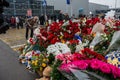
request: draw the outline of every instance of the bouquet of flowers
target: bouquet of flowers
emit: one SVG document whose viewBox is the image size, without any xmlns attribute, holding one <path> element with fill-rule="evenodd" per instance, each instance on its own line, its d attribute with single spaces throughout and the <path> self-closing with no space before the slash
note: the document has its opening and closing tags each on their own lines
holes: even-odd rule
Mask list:
<svg viewBox="0 0 120 80">
<path fill-rule="evenodd" d="M 110 53 L 105 56 L 105 57 L 107 60 L 107 62 L 119 68 L 120 68 L 120 51 L 111 51 L 113 52 L 108 52 Z"/>
<path fill-rule="evenodd" d="M 65 44 L 61 43 L 56 43 L 56 44 L 48 46 L 47 50 L 47 54 L 53 53 L 51 54 L 57 55 L 62 53 L 62 54 L 70 52 L 69 53 L 71 52 L 70 48 L 67 48 L 69 47 Z"/>
</svg>

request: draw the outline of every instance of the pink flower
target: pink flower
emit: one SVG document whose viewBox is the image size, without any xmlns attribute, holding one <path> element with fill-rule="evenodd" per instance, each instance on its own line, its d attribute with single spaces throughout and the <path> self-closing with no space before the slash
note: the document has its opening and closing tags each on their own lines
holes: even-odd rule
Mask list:
<svg viewBox="0 0 120 80">
<path fill-rule="evenodd" d="M 110 64 L 110 66 L 112 73 L 114 77 L 115 78 L 119 77 L 120 79 L 120 69 L 115 66 Z"/>
<path fill-rule="evenodd" d="M 69 67 L 71 65 L 67 64 L 63 64 L 58 68 L 63 71 L 70 72 Z"/>
<path fill-rule="evenodd" d="M 84 61 L 80 60 L 82 61 L 79 60 L 78 61 L 74 61 L 73 64 L 79 68 L 79 69 L 84 70 L 88 67 L 88 64 Z"/>
<path fill-rule="evenodd" d="M 107 74 L 111 73 L 111 70 L 108 64 L 106 63 L 100 63 L 100 70 L 104 73 L 109 73 Z"/>
<path fill-rule="evenodd" d="M 85 70 L 88 66 L 87 62 L 86 64 L 85 61 L 80 61 L 79 64 L 78 68 L 82 70 Z"/>
<path fill-rule="evenodd" d="M 55 58 L 60 60 L 64 62 L 61 63 L 64 64 L 71 62 L 73 59 L 72 55 L 70 53 L 66 53 L 64 54 L 60 54 L 55 57 Z"/>
<path fill-rule="evenodd" d="M 87 64 L 91 64 L 92 61 L 90 60 L 84 60 Z"/>
<path fill-rule="evenodd" d="M 95 69 L 99 69 L 100 65 L 98 64 L 100 63 L 94 62 L 91 63 L 91 68 Z"/>
<path fill-rule="evenodd" d="M 94 69 L 99 69 L 100 67 L 100 62 L 99 64 L 98 60 L 92 60 L 91 63 L 91 68 Z"/>
<path fill-rule="evenodd" d="M 66 60 L 65 59 L 63 54 L 57 54 L 59 55 L 55 56 L 55 59 L 58 59 L 64 61 L 62 60 Z"/>
</svg>

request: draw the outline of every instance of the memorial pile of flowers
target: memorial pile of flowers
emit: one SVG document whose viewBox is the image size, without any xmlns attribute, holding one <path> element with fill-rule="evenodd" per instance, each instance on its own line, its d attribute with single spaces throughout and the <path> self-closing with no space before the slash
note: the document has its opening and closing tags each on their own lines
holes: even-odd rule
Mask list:
<svg viewBox="0 0 120 80">
<path fill-rule="evenodd" d="M 117 42 L 119 41 L 119 35 L 115 35 L 119 33 L 120 21 L 114 21 L 114 27 L 110 27 L 112 26 L 107 24 L 109 24 L 106 21 L 107 25 L 103 25 L 99 20 L 95 19 L 96 20 L 87 20 L 83 25 L 80 20 L 76 20 L 63 22 L 54 22 L 48 26 L 44 28 L 39 28 L 35 29 L 34 33 L 34 37 L 29 39 L 24 47 L 21 52 L 21 54 L 19 57 L 20 62 L 26 65 L 27 69 L 37 71 L 43 72 L 44 70 L 47 66 L 51 66 L 52 70 L 51 76 L 52 80 L 71 80 L 71 79 L 75 80 L 79 79 L 83 80 L 85 78 L 81 76 L 80 75 L 81 79 L 77 76 L 81 73 L 87 77 L 93 76 L 97 79 L 109 80 L 109 78 L 116 80 L 120 78 L 120 74 L 119 63 L 119 54 L 118 49 L 119 51 L 119 46 Z M 106 53 L 110 53 L 110 55 L 106 55 Z M 78 72 L 76 74 L 74 70 Z M 104 75 L 103 79 L 101 76 L 103 76 Z M 113 51 L 112 53 L 111 55 L 111 51 Z M 117 48 L 116 47 L 117 44 Z"/>
</svg>

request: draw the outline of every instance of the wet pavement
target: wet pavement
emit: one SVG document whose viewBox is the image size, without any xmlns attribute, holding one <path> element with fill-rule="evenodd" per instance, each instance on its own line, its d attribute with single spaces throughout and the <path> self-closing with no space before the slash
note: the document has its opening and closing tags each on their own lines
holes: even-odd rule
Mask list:
<svg viewBox="0 0 120 80">
<path fill-rule="evenodd" d="M 18 58 L 19 54 L 12 50 L 7 44 L 0 40 L 0 80 L 34 80 L 39 77 L 36 73 L 32 73 L 28 71 L 25 67 L 25 65 L 20 64 L 18 60 Z"/>
</svg>

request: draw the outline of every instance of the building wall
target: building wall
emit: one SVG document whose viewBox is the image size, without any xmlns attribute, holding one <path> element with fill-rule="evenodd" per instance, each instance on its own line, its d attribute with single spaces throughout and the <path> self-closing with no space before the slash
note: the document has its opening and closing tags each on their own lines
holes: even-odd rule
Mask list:
<svg viewBox="0 0 120 80">
<path fill-rule="evenodd" d="M 99 10 L 97 11 L 102 10 L 108 10 L 109 8 L 109 6 L 105 5 L 98 4 L 94 3 L 89 3 L 89 11 L 93 13 L 91 14 L 96 14 L 96 12 L 94 11 Z"/>
<path fill-rule="evenodd" d="M 27 12 L 27 11 L 30 7 L 32 10 L 32 15 L 35 16 L 33 15 L 37 16 L 36 15 L 40 16 L 42 14 L 46 14 L 44 13 L 51 15 L 49 14 L 53 14 L 54 8 L 54 6 L 50 6 L 48 5 L 45 10 L 44 7 L 42 4 L 41 0 L 37 1 L 38 0 L 7 0 L 10 4 L 11 5 L 7 8 L 3 8 L 6 9 L 4 11 L 4 15 L 14 16 L 12 15 L 17 16 L 17 15 L 26 16 Z"/>
<path fill-rule="evenodd" d="M 77 16 L 79 15 L 79 9 L 83 9 L 83 14 L 88 14 L 89 10 L 88 5 L 89 4 L 88 0 L 70 0 L 72 1 L 71 5 L 67 5 L 66 2 L 66 0 L 46 0 L 48 5 L 54 5 L 54 9 L 57 10 L 61 10 L 64 12 L 62 13 L 67 13 L 71 16 L 72 14 L 76 14 L 74 15 Z M 72 10 L 71 8 L 72 5 Z"/>
</svg>

